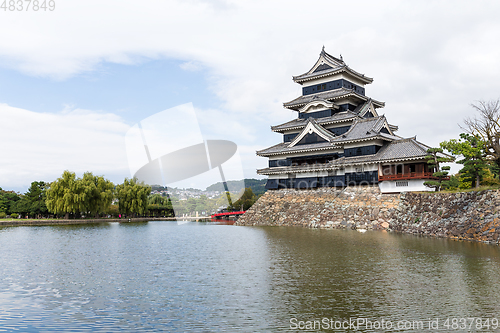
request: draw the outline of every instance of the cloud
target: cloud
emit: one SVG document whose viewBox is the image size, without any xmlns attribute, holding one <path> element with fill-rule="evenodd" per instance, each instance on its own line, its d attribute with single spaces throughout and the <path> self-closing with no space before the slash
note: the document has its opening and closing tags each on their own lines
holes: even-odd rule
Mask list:
<svg viewBox="0 0 500 333">
<path fill-rule="evenodd" d="M 121 118 L 113 114 L 79 109 L 64 113 L 41 113 L 15 108 L 5 104 L 0 104 L 0 118 L 2 122 L 0 134 L 0 141 L 3 142 L 0 152 L 0 183 L 4 189 L 28 187 L 31 181 L 39 180 L 52 181 L 61 175 L 63 170 L 69 170 L 81 175 L 84 171 L 91 171 L 96 174 L 105 176 L 116 182 L 121 182 L 125 176 L 129 176 L 124 145 L 124 135 L 129 127 Z"/>
<path fill-rule="evenodd" d="M 263 148 L 270 145 L 270 126 L 290 120 L 290 112 L 281 105 L 301 94 L 301 87 L 291 81 L 291 76 L 304 73 L 314 64 L 323 45 L 330 54 L 341 55 L 352 68 L 374 78 L 374 83 L 366 87 L 367 95 L 386 103 L 386 107 L 378 112 L 386 114 L 390 123 L 400 126 L 399 134 L 405 136 L 418 135 L 419 140 L 434 146 L 442 140 L 458 136 L 460 130 L 457 123 L 471 112 L 470 103 L 476 100 L 499 98 L 498 87 L 500 44 L 496 43 L 500 36 L 500 22 L 497 18 L 500 2 L 445 1 L 435 2 L 379 1 L 337 2 L 324 0 L 306 3 L 297 1 L 200 1 L 150 0 L 141 2 L 125 0 L 77 0 L 69 2 L 58 2 L 55 12 L 23 13 L 3 13 L 0 22 L 0 57 L 3 66 L 14 68 L 27 74 L 61 80 L 97 69 L 100 64 L 108 62 L 138 66 L 149 59 L 175 59 L 183 61 L 181 67 L 187 71 L 202 69 L 208 73 L 207 82 L 211 90 L 219 98 L 218 112 L 230 116 L 230 121 L 238 123 L 226 132 L 238 132 L 246 144 Z"/>
<path fill-rule="evenodd" d="M 202 70 L 203 68 L 200 64 L 192 61 L 188 61 L 181 64 L 180 67 L 184 70 L 188 71 L 195 72 Z"/>
</svg>

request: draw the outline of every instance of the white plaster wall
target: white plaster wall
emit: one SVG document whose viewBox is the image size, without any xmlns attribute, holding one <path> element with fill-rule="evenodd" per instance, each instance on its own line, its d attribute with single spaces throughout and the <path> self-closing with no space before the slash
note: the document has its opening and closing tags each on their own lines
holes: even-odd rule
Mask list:
<svg viewBox="0 0 500 333">
<path fill-rule="evenodd" d="M 426 180 L 420 179 L 413 179 L 409 180 L 398 180 L 398 182 L 404 181 L 408 182 L 408 186 L 396 186 L 396 181 L 384 181 L 379 183 L 379 187 L 382 193 L 397 193 L 401 192 L 422 191 L 434 191 L 434 190 L 423 185 Z"/>
<path fill-rule="evenodd" d="M 363 165 L 350 166 L 346 166 L 345 168 L 345 172 L 349 173 L 356 172 L 356 168 L 358 168 L 362 167 L 363 169 L 362 173 L 363 172 L 368 171 L 378 171 L 378 165 L 376 164 L 361 164 Z"/>
</svg>

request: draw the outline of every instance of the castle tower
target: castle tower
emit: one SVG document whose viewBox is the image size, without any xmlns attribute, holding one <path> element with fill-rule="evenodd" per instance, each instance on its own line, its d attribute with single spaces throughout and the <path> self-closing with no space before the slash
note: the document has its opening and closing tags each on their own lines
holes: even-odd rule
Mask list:
<svg viewBox="0 0 500 333">
<path fill-rule="evenodd" d="M 406 191 L 425 191 L 430 189 L 424 186 L 423 182 L 432 178 L 432 170 L 427 165 L 425 157 L 429 147 L 417 141 L 415 137 L 406 139 L 396 135 L 398 127 L 390 124 L 385 117 L 378 114 L 377 110 L 384 107 L 385 103 L 365 96 L 365 85 L 373 83 L 373 79 L 350 68 L 344 61 L 329 54 L 323 48 L 317 61 L 309 71 L 301 75 L 292 77 L 294 81 L 302 86 L 302 95 L 288 102 L 284 103 L 284 107 L 297 112 L 297 119 L 270 128 L 274 131 L 283 135 L 283 142 L 268 148 L 257 151 L 257 155 L 269 158 L 269 168 L 257 170 L 258 174 L 269 176 L 266 186 L 269 190 L 285 188 L 308 189 L 323 187 L 343 187 L 357 185 L 378 185 L 383 193 L 392 193 Z"/>
</svg>

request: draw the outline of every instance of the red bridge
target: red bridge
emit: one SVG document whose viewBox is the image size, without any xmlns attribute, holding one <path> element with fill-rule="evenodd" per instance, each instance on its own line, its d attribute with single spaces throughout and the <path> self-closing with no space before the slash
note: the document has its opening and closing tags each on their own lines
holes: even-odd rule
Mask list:
<svg viewBox="0 0 500 333">
<path fill-rule="evenodd" d="M 245 211 L 237 211 L 233 212 L 226 212 L 213 214 L 212 213 L 211 218 L 221 218 L 225 217 L 241 215 L 245 213 Z"/>
</svg>

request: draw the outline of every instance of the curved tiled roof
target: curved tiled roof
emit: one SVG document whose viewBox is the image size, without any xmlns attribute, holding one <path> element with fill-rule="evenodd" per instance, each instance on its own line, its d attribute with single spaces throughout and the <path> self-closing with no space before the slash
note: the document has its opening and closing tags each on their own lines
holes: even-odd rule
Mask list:
<svg viewBox="0 0 500 333">
<path fill-rule="evenodd" d="M 290 147 L 290 143 L 282 143 L 257 152 L 257 155 L 264 156 L 283 154 L 299 151 L 311 151 L 317 148 L 320 149 L 337 148 L 346 143 L 373 140 L 378 139 L 388 141 L 399 140 L 400 138 L 396 136 L 380 132 L 380 131 L 386 122 L 385 116 L 378 116 L 380 117 L 364 118 L 356 118 L 351 127 L 347 132 L 339 136 L 335 136 L 327 130 L 322 127 L 318 120 L 312 119 L 308 119 L 304 122 L 306 126 L 311 121 L 316 128 L 331 137 L 330 142 L 326 142 Z M 305 127 L 301 130 L 304 131 Z"/>
<path fill-rule="evenodd" d="M 427 149 L 431 148 L 413 138 L 407 138 L 394 141 L 382 147 L 376 154 L 350 157 L 342 157 L 334 160 L 329 163 L 305 166 L 284 167 L 274 168 L 267 168 L 258 170 L 258 173 L 264 175 L 268 174 L 285 173 L 294 172 L 292 173 L 338 169 L 347 166 L 378 163 L 384 163 L 405 161 L 418 160 L 424 160 L 428 154 Z M 446 153 L 441 155 L 449 157 Z"/>
<path fill-rule="evenodd" d="M 327 91 L 309 95 L 304 95 L 297 98 L 289 102 L 283 104 L 284 107 L 290 109 L 297 109 L 302 106 L 315 100 L 316 99 L 322 99 L 326 100 L 331 101 L 345 97 L 353 96 L 365 102 L 369 100 L 369 97 L 360 94 L 354 91 L 354 89 L 348 89 L 343 87 L 341 88 Z M 384 107 L 386 103 L 377 101 L 372 99 L 372 101 L 375 107 Z"/>
<path fill-rule="evenodd" d="M 385 116 L 378 116 L 380 117 L 364 118 L 359 118 L 355 120 L 350 129 L 345 133 L 341 135 L 337 136 L 334 142 L 343 142 L 359 141 L 369 139 L 379 139 L 386 140 L 390 141 L 399 139 L 398 137 L 388 134 L 380 132 L 384 125 L 386 121 Z"/>
<path fill-rule="evenodd" d="M 312 144 L 296 145 L 292 147 L 289 147 L 289 142 L 286 143 L 281 143 L 262 150 L 256 152 L 257 155 L 262 156 L 267 156 L 278 155 L 282 154 L 300 152 L 307 151 L 311 151 L 331 149 L 338 149 L 342 147 L 329 142 L 323 142 Z"/>
<path fill-rule="evenodd" d="M 336 74 L 342 72 L 346 72 L 366 83 L 370 83 L 373 82 L 373 79 L 366 76 L 353 70 L 341 59 L 335 57 L 327 53 L 323 48 L 317 61 L 315 65 L 307 72 L 303 74 L 297 76 L 293 76 L 293 80 L 298 83 L 323 77 Z M 327 65 L 322 68 L 318 70 L 321 64 Z M 321 62 L 320 64 L 320 60 L 324 60 Z"/>
<path fill-rule="evenodd" d="M 333 123 L 342 122 L 354 119 L 359 117 L 353 112 L 349 111 L 343 111 L 345 112 L 340 112 L 328 117 L 319 118 L 315 119 L 317 123 L 321 125 L 325 125 Z M 271 129 L 276 132 L 281 132 L 286 130 L 302 128 L 307 125 L 308 119 L 296 119 L 276 126 L 272 126 Z"/>
</svg>

